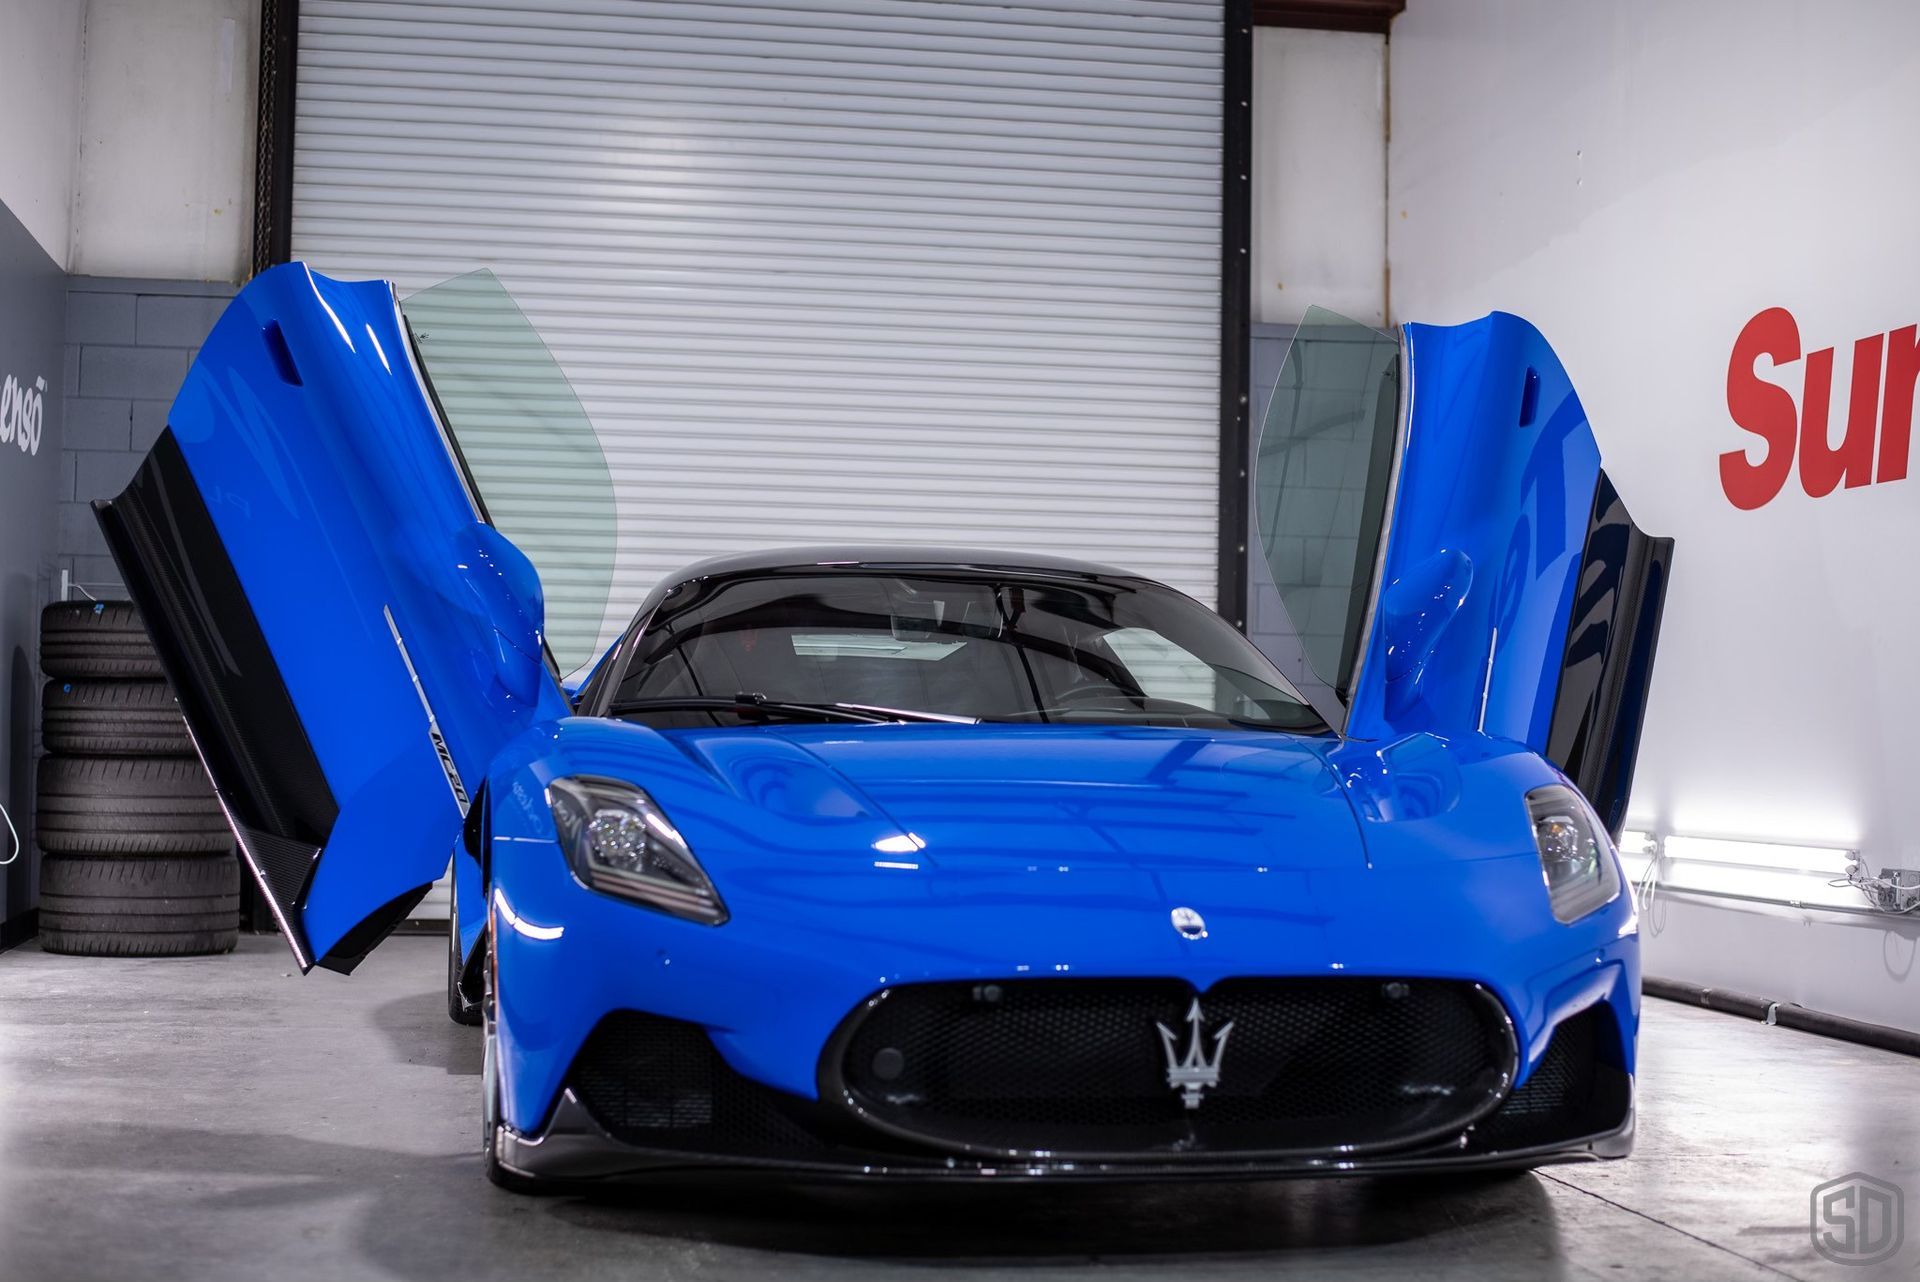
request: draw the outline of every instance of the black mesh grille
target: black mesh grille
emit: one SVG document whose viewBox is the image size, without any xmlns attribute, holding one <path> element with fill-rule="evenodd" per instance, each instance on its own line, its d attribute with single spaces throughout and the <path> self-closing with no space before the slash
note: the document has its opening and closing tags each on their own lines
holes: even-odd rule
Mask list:
<svg viewBox="0 0 1920 1282">
<path fill-rule="evenodd" d="M 1219 1062 L 1218 1082 L 1199 1087 L 1197 1108 L 1169 1080 L 1168 1035 L 1175 1060 L 1186 1061 L 1192 1048 L 1194 991 L 1180 981 L 1052 980 L 906 986 L 889 991 L 842 1034 L 839 1069 L 846 1094 L 871 1121 L 894 1133 L 967 1150 L 1123 1155 L 1322 1152 L 1343 1146 L 1363 1151 L 1409 1145 L 1460 1130 L 1494 1106 L 1514 1059 L 1510 1035 L 1498 1002 L 1476 985 L 1451 981 L 1340 978 L 1225 980 L 1200 997 L 1202 1059 Z"/>
<path fill-rule="evenodd" d="M 1562 1022 L 1553 1033 L 1546 1053 L 1526 1083 L 1514 1090 L 1495 1113 L 1475 1127 L 1470 1143 L 1475 1151 L 1503 1151 L 1540 1146 L 1610 1132 L 1624 1124 L 1631 1101 L 1630 1081 L 1620 1065 L 1619 1036 L 1610 1008 L 1602 1002 Z"/>
<path fill-rule="evenodd" d="M 827 1147 L 800 1122 L 789 1116 L 776 1093 L 740 1077 L 720 1057 L 703 1029 L 695 1025 L 630 1010 L 609 1014 L 594 1029 L 573 1063 L 567 1083 L 594 1119 L 616 1139 L 641 1147 L 706 1154 L 814 1158 Z M 791 1108 L 805 1108 L 804 1101 L 794 1101 Z"/>
</svg>

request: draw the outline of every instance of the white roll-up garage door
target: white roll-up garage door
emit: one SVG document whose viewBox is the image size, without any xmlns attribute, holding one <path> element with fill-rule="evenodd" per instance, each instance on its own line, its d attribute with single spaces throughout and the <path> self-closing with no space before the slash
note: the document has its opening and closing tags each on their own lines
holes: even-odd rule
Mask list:
<svg viewBox="0 0 1920 1282">
<path fill-rule="evenodd" d="M 951 542 L 1082 555 L 1139 569 L 1212 601 L 1216 576 L 1222 16 L 1218 0 L 803 0 L 734 2 L 301 0 L 292 237 L 295 255 L 331 275 L 392 277 L 404 293 L 483 265 L 496 271 L 550 343 L 602 437 L 619 499 L 621 552 L 607 628 L 617 628 L 658 577 L 704 555 L 762 546 L 829 541 Z"/>
</svg>

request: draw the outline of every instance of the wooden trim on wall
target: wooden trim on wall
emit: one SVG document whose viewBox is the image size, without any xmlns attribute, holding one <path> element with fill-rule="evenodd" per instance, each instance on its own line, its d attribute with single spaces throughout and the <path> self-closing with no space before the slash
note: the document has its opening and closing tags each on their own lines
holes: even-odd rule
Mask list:
<svg viewBox="0 0 1920 1282">
<path fill-rule="evenodd" d="M 1387 35 L 1392 20 L 1405 9 L 1406 0 L 1251 0 L 1253 24 L 1258 25 Z"/>
</svg>

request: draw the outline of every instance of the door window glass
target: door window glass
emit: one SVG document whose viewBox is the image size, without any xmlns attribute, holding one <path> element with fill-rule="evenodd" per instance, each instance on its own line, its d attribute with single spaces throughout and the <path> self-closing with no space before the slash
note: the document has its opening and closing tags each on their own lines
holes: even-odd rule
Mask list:
<svg viewBox="0 0 1920 1282">
<path fill-rule="evenodd" d="M 1318 308 L 1311 308 L 1294 336 L 1280 370 L 1261 430 L 1256 459 L 1254 509 L 1264 569 L 1289 621 L 1295 648 L 1308 670 L 1296 679 L 1306 693 L 1328 695 L 1338 707 L 1321 707 L 1322 715 L 1339 725 L 1348 699 L 1369 604 L 1391 477 L 1398 424 L 1400 361 L 1398 338 Z M 1283 671 L 1296 675 L 1280 655 L 1272 655 Z"/>
<path fill-rule="evenodd" d="M 481 269 L 408 296 L 401 304 L 444 420 L 455 441 L 487 519 L 529 557 L 539 573 L 545 597 L 547 640 L 562 673 L 580 667 L 596 655 L 612 580 L 618 532 L 613 487 L 600 442 L 563 372 L 523 313 L 493 273 Z"/>
</svg>

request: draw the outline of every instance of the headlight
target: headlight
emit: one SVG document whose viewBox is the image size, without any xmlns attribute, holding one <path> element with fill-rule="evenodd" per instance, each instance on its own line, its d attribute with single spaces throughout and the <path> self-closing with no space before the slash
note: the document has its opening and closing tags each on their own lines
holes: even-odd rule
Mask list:
<svg viewBox="0 0 1920 1282">
<path fill-rule="evenodd" d="M 1536 843 L 1553 913 L 1560 922 L 1573 922 L 1612 901 L 1620 890 L 1619 874 L 1609 839 L 1587 803 L 1570 787 L 1557 784 L 1534 789 L 1527 796 Z"/>
<path fill-rule="evenodd" d="M 554 780 L 546 790 L 559 841 L 577 877 L 590 888 L 652 907 L 676 916 L 716 926 L 726 921 L 728 914 L 713 886 L 676 829 L 646 792 L 630 783 L 606 777 L 579 775 Z"/>
</svg>

